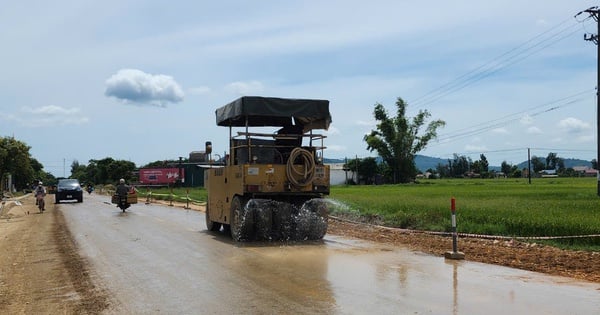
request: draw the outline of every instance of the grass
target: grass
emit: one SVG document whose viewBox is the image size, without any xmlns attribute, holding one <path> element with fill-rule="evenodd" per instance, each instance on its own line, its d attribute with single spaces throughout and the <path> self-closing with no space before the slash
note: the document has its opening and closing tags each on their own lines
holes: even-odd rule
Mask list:
<svg viewBox="0 0 600 315">
<path fill-rule="evenodd" d="M 164 200 L 170 200 L 182 202 L 186 202 L 188 196 L 191 203 L 205 203 L 207 199 L 207 193 L 206 189 L 201 187 L 187 188 L 144 188 L 140 187 L 138 190 L 138 194 L 140 199 L 146 199 L 149 193 L 153 199 Z"/>
<path fill-rule="evenodd" d="M 423 180 L 416 184 L 372 186 L 333 186 L 329 198 L 348 205 L 344 210 L 333 206 L 332 213 L 346 214 L 350 212 L 354 215 L 358 214 L 363 217 L 379 218 L 385 225 L 404 228 L 434 231 L 451 231 L 451 222 L 450 201 L 453 196 L 456 200 L 458 232 L 493 235 L 531 237 L 544 236 L 566 236 L 600 234 L 600 199 L 597 195 L 597 178 L 533 178 L 531 185 L 524 179 L 473 179 Z M 600 250 L 600 237 L 574 238 L 550 241 L 553 245 L 575 249 Z"/>
</svg>

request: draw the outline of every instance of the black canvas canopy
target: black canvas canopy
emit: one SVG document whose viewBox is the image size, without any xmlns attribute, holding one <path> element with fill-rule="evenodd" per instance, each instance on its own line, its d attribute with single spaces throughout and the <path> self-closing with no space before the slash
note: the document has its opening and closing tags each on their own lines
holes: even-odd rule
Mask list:
<svg viewBox="0 0 600 315">
<path fill-rule="evenodd" d="M 258 127 L 269 126 L 280 127 L 287 126 L 292 124 L 292 119 L 297 124 L 302 126 L 305 132 L 314 129 L 323 129 L 327 130 L 332 120 L 329 111 L 329 100 L 301 99 L 292 99 L 268 97 L 250 96 L 244 96 L 216 110 L 216 121 L 218 126 L 242 127 L 246 126 L 253 127 Z"/>
</svg>

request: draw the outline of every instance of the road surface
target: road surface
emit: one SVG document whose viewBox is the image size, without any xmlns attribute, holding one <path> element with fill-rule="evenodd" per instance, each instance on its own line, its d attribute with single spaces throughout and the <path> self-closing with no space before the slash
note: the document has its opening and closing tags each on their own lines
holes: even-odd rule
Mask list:
<svg viewBox="0 0 600 315">
<path fill-rule="evenodd" d="M 88 262 L 92 280 L 109 293 L 111 301 L 108 313 L 123 314 L 266 314 L 488 314 L 597 314 L 600 310 L 600 286 L 596 283 L 578 282 L 568 278 L 555 277 L 513 269 L 464 261 L 447 261 L 440 257 L 422 254 L 399 248 L 327 235 L 323 241 L 291 244 L 277 243 L 234 243 L 225 234 L 205 231 L 204 213 L 166 206 L 138 204 L 124 212 L 109 203 L 109 196 L 85 195 L 83 203 L 64 203 L 59 205 L 83 258 Z"/>
</svg>

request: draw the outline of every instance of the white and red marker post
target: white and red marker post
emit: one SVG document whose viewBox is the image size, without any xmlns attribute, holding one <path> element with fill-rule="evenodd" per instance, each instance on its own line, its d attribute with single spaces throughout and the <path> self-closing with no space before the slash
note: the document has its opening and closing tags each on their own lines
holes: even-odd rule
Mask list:
<svg viewBox="0 0 600 315">
<path fill-rule="evenodd" d="M 453 259 L 460 260 L 465 258 L 465 254 L 457 250 L 457 243 L 458 237 L 456 219 L 456 202 L 455 197 L 451 198 L 451 210 L 452 232 L 452 251 L 450 252 L 446 252 L 444 256 L 448 259 Z"/>
</svg>

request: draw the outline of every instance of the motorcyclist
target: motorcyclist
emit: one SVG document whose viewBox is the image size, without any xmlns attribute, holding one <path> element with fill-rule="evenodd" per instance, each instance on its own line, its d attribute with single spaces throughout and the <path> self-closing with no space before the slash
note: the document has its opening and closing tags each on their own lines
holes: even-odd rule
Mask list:
<svg viewBox="0 0 600 315">
<path fill-rule="evenodd" d="M 119 181 L 119 183 L 117 186 L 116 191 L 119 196 L 127 196 L 128 191 L 129 193 L 130 188 L 129 186 L 125 184 L 125 180 L 122 177 Z"/>
<path fill-rule="evenodd" d="M 122 177 L 119 181 L 119 183 L 116 188 L 116 193 L 119 197 L 119 202 L 122 203 L 127 203 L 127 196 L 130 189 L 130 187 L 129 186 L 125 184 L 125 180 Z"/>
<path fill-rule="evenodd" d="M 46 190 L 44 186 L 43 185 L 42 181 L 40 181 L 39 180 L 38 185 L 35 190 L 36 205 L 39 205 L 40 209 L 40 213 L 42 211 L 45 211 L 45 205 L 44 198 L 46 194 Z"/>
</svg>

